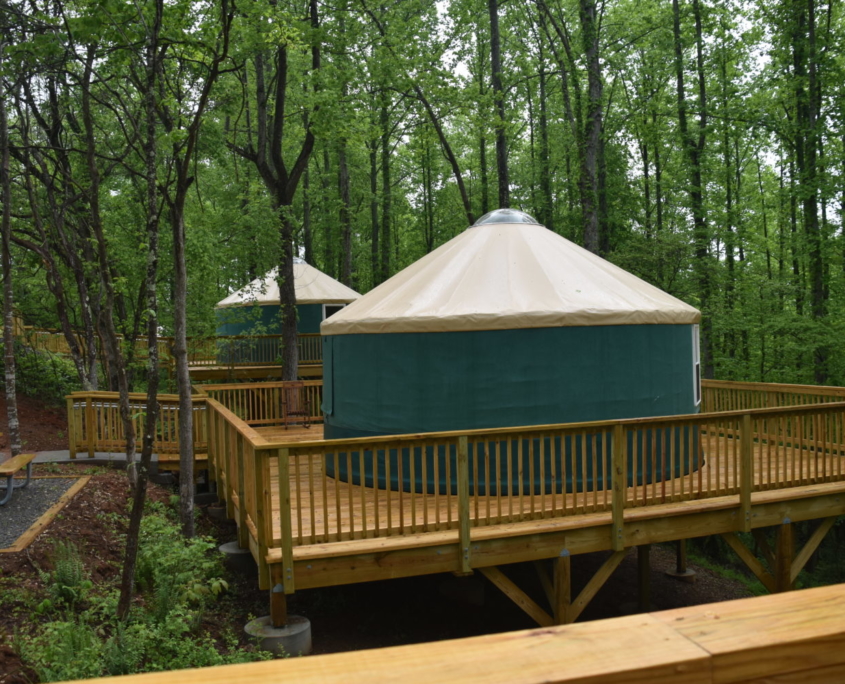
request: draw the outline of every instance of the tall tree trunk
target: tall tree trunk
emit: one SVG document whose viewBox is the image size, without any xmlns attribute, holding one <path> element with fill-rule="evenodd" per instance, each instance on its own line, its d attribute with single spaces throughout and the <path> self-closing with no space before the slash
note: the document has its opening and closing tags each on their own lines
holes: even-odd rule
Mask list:
<svg viewBox="0 0 845 684">
<path fill-rule="evenodd" d="M 584 246 L 593 253 L 600 253 L 599 191 L 598 167 L 601 150 L 602 120 L 602 93 L 603 89 L 599 56 L 599 29 L 596 0 L 580 0 L 580 15 L 583 45 L 587 67 L 588 83 L 588 107 L 584 133 L 585 209 Z"/>
<path fill-rule="evenodd" d="M 816 43 L 816 21 L 815 0 L 792 0 L 795 13 L 793 20 L 793 58 L 795 74 L 797 139 L 796 144 L 796 162 L 799 175 L 805 232 L 807 239 L 811 316 L 818 326 L 822 326 L 827 313 L 827 303 L 825 294 L 821 228 L 819 224 L 818 209 L 819 186 L 818 173 L 818 150 L 819 146 L 818 119 L 820 108 L 818 73 L 818 57 Z M 825 384 L 828 378 L 827 361 L 828 352 L 825 342 L 817 342 L 813 350 L 814 381 L 819 384 Z"/>
<path fill-rule="evenodd" d="M 496 111 L 496 152 L 498 183 L 498 199 L 500 208 L 510 208 L 510 188 L 508 168 L 504 92 L 501 78 L 502 72 L 500 38 L 498 15 L 498 0 L 488 0 L 488 11 L 490 19 L 490 35 L 491 53 L 492 87 Z"/>
<path fill-rule="evenodd" d="M 157 296 L 159 217 L 159 204 L 157 180 L 157 119 L 156 84 L 158 71 L 159 49 L 159 39 L 163 10 L 163 0 L 156 0 L 154 17 L 151 23 L 146 49 L 145 118 L 145 140 L 144 145 L 146 178 L 147 250 L 145 281 L 145 302 L 148 352 L 147 371 L 147 396 L 141 452 L 133 494 L 133 501 L 127 533 L 118 606 L 118 617 L 125 620 L 129 613 L 133 591 L 141 522 L 142 518 L 159 411 L 157 395 L 159 382 Z"/>
<path fill-rule="evenodd" d="M 180 516 L 182 532 L 185 537 L 193 537 L 195 533 L 193 509 L 194 489 L 193 406 L 187 348 L 187 268 L 185 254 L 184 202 L 187 191 L 187 186 L 184 193 L 177 190 L 177 196 L 171 211 L 171 224 L 173 236 L 174 274 L 174 297 L 173 308 L 174 334 L 173 351 L 177 388 L 179 396 L 180 492 Z"/>
<path fill-rule="evenodd" d="M 546 60 L 542 39 L 538 36 L 539 62 L 539 117 L 540 139 L 540 176 L 541 204 L 540 221 L 550 230 L 555 231 L 553 216 L 553 198 L 551 188 L 551 174 L 549 144 L 547 88 L 547 79 Z M 546 19 L 541 11 L 540 16 L 540 22 L 544 24 Z"/>
<path fill-rule="evenodd" d="M 392 211 L 392 194 L 390 168 L 391 159 L 390 148 L 390 126 L 387 91 L 383 91 L 380 108 L 381 154 L 381 173 L 382 183 L 381 206 L 381 230 L 380 243 L 381 255 L 380 272 L 382 281 L 390 277 L 391 235 Z"/>
<path fill-rule="evenodd" d="M 4 308 L 3 331 L 4 350 L 5 388 L 10 451 L 13 457 L 19 454 L 22 448 L 16 398 L 16 372 L 14 350 L 13 297 L 12 282 L 11 239 L 11 188 L 10 145 L 6 104 L 8 96 L 8 90 L 0 77 L 0 191 L 2 191 L 2 216 L 0 220 L 0 237 L 2 243 L 3 301 Z M 5 38 L 0 44 L 0 74 L 4 74 L 6 43 Z M 11 481 L 6 486 L 12 486 Z"/>
<path fill-rule="evenodd" d="M 334 278 L 337 274 L 335 267 L 335 245 L 336 239 L 334 233 L 334 222 L 329 215 L 324 218 L 323 260 L 325 272 Z M 330 181 L 332 173 L 331 166 L 331 157 L 328 145 L 323 147 L 323 163 L 322 180 L 323 202 L 327 204 L 331 193 L 331 185 Z"/>
<path fill-rule="evenodd" d="M 368 143 L 370 170 L 370 206 L 371 238 L 371 251 L 370 258 L 372 285 L 376 286 L 382 282 L 380 265 L 378 203 L 378 141 L 374 139 Z"/>
<path fill-rule="evenodd" d="M 100 174 L 97 162 L 95 135 L 95 126 L 92 109 L 91 84 L 95 59 L 95 47 L 90 45 L 86 56 L 81 87 L 81 104 L 88 186 L 85 190 L 88 212 L 87 220 L 96 242 L 96 257 L 101 288 L 105 293 L 105 304 L 101 310 L 100 330 L 110 368 L 114 374 L 119 394 L 119 411 L 125 435 L 127 467 L 131 482 L 135 480 L 136 436 L 129 403 L 129 388 L 120 341 L 115 320 L 115 309 L 118 300 L 111 275 L 113 271 L 108 255 L 108 243 L 103 230 L 100 209 Z"/>
<path fill-rule="evenodd" d="M 673 29 L 679 127 L 682 145 L 689 165 L 690 177 L 688 191 L 690 198 L 690 208 L 693 218 L 693 236 L 695 259 L 693 267 L 698 287 L 702 313 L 701 338 L 702 366 L 705 378 L 713 378 L 715 373 L 712 347 L 713 343 L 712 314 L 710 307 L 711 290 L 710 237 L 704 211 L 701 161 L 706 140 L 707 108 L 703 54 L 703 39 L 699 0 L 692 0 L 695 25 L 696 59 L 698 83 L 698 114 L 697 137 L 690 129 L 687 116 L 688 105 L 685 92 L 684 79 L 683 50 L 680 27 L 679 0 L 673 0 Z"/>
<path fill-rule="evenodd" d="M 304 258 L 307 263 L 314 265 L 312 222 L 312 211 L 310 181 L 310 165 L 306 167 L 303 176 L 303 238 Z"/>
<path fill-rule="evenodd" d="M 340 199 L 340 213 L 339 220 L 341 228 L 342 250 L 341 258 L 342 262 L 341 273 L 341 282 L 348 286 L 352 285 L 352 261 L 350 199 L 350 178 L 347 164 L 346 141 L 342 139 L 339 143 L 338 160 L 338 180 Z"/>
</svg>

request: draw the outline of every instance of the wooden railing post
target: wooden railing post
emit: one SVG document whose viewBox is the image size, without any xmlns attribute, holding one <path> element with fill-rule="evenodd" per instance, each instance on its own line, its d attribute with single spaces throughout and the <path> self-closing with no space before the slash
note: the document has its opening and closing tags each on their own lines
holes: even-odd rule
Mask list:
<svg viewBox="0 0 845 684">
<path fill-rule="evenodd" d="M 237 514 L 238 536 L 239 547 L 249 549 L 249 531 L 247 525 L 247 507 L 245 465 L 245 460 L 243 438 L 241 434 L 234 432 L 234 454 L 236 462 L 237 476 L 236 482 L 238 499 L 238 509 Z"/>
<path fill-rule="evenodd" d="M 624 521 L 625 491 L 627 487 L 627 442 L 623 425 L 617 422 L 613 429 L 611 461 L 612 460 L 612 522 L 611 549 L 618 552 L 624 549 Z"/>
<path fill-rule="evenodd" d="M 269 471 L 270 453 L 263 451 L 254 451 L 255 466 L 255 523 L 258 548 L 259 587 L 263 589 L 271 588 L 269 567 L 266 560 L 268 549 L 268 542 L 272 541 L 271 523 L 272 519 L 272 504 L 269 485 L 270 481 Z"/>
<path fill-rule="evenodd" d="M 460 546 L 461 570 L 464 574 L 472 572 L 471 565 L 470 515 L 469 492 L 468 451 L 468 436 L 459 436 L 457 450 L 457 469 L 458 503 Z"/>
<path fill-rule="evenodd" d="M 753 478 L 752 450 L 753 446 L 752 421 L 750 414 L 742 415 L 740 443 L 740 502 L 741 530 L 748 533 L 751 529 L 751 497 Z"/>
<path fill-rule="evenodd" d="M 76 441 L 76 431 L 75 426 L 76 424 L 74 412 L 74 400 L 72 396 L 67 396 L 67 411 L 68 431 L 69 453 L 71 459 L 75 459 L 77 446 Z"/>
<path fill-rule="evenodd" d="M 96 432 L 94 412 L 93 401 L 92 397 L 88 394 L 85 401 L 85 425 L 87 432 L 87 438 L 88 456 L 93 459 L 95 452 L 95 446 Z"/>
<path fill-rule="evenodd" d="M 288 448 L 280 448 L 278 452 L 278 479 L 282 553 L 284 594 L 294 594 L 295 583 L 292 554 L 293 542 L 291 515 L 290 475 L 290 453 Z"/>
</svg>

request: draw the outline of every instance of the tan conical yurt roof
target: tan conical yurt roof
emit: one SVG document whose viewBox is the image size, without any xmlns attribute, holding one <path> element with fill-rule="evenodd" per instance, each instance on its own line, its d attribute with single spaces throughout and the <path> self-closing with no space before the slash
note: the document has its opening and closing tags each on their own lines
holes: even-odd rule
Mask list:
<svg viewBox="0 0 845 684">
<path fill-rule="evenodd" d="M 335 304 L 352 302 L 361 297 L 360 294 L 303 261 L 297 258 L 293 265 L 296 297 L 297 304 L 331 303 Z M 269 305 L 280 303 L 279 289 L 276 280 L 277 269 L 274 268 L 264 276 L 253 281 L 241 289 L 222 300 L 215 307 L 219 309 L 231 307 L 250 306 L 254 304 Z"/>
<path fill-rule="evenodd" d="M 435 332 L 581 326 L 663 324 L 691 324 L 700 321 L 700 311 L 549 230 L 521 212 L 500 209 L 483 217 L 474 225 L 323 322 L 320 332 L 325 335 L 378 333 Z"/>
</svg>

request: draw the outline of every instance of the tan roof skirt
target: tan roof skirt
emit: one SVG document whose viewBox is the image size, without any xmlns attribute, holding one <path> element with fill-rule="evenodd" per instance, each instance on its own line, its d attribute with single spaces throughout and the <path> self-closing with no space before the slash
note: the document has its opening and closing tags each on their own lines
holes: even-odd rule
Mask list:
<svg viewBox="0 0 845 684">
<path fill-rule="evenodd" d="M 402 271 L 323 323 L 320 331 L 325 335 L 374 333 L 437 332 L 578 326 L 663 324 L 690 324 L 700 321 L 700 311 L 539 225 L 525 224 L 490 224 L 472 227 Z"/>
<path fill-rule="evenodd" d="M 294 265 L 294 280 L 297 304 L 324 303 L 334 304 L 351 302 L 359 298 L 360 294 L 303 261 L 297 261 Z M 279 289 L 276 280 L 277 269 L 273 269 L 262 278 L 256 279 L 243 288 L 217 303 L 216 308 L 240 307 L 261 304 L 271 305 L 280 303 Z"/>
</svg>

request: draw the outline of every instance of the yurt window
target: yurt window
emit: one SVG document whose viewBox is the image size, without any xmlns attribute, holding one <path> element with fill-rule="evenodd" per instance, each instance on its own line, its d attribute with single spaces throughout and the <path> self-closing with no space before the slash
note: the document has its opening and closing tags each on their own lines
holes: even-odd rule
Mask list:
<svg viewBox="0 0 845 684">
<path fill-rule="evenodd" d="M 699 405 L 701 401 L 701 385 L 700 362 L 699 329 L 699 325 L 695 323 L 692 327 L 693 342 L 694 384 L 695 404 Z"/>
<path fill-rule="evenodd" d="M 346 304 L 323 304 L 323 320 L 324 320 L 336 313 L 346 306 Z"/>
</svg>

